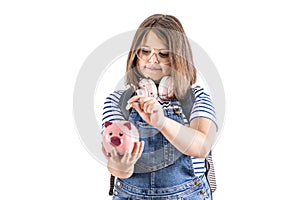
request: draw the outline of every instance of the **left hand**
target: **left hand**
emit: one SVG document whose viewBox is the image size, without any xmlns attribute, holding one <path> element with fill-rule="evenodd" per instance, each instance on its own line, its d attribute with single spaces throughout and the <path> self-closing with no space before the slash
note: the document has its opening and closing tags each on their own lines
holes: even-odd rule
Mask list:
<svg viewBox="0 0 300 200">
<path fill-rule="evenodd" d="M 134 170 L 134 165 L 140 157 L 143 151 L 144 147 L 144 141 L 139 141 L 141 142 L 135 142 L 134 145 L 132 152 L 126 151 L 123 155 L 119 155 L 116 149 L 116 148 L 113 147 L 110 152 L 106 152 L 102 142 L 102 152 L 107 160 L 107 166 L 115 176 L 122 178 L 127 178 L 131 176 Z"/>
<path fill-rule="evenodd" d="M 128 103 L 133 105 L 132 106 L 140 115 L 147 123 L 160 130 L 164 127 L 165 119 L 164 112 L 161 105 L 160 104 L 154 97 L 147 97 L 139 95 L 136 95 L 129 99 Z"/>
</svg>

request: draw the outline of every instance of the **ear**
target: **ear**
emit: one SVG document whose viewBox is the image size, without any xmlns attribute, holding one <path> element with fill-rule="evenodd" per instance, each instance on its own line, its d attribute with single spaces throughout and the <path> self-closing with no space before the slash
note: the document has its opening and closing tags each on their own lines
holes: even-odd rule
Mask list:
<svg viewBox="0 0 300 200">
<path fill-rule="evenodd" d="M 105 128 L 112 124 L 112 122 L 107 121 L 104 123 L 105 127 Z"/>
<path fill-rule="evenodd" d="M 127 122 L 122 125 L 126 126 L 130 131 L 131 129 L 131 123 L 129 122 Z"/>
</svg>

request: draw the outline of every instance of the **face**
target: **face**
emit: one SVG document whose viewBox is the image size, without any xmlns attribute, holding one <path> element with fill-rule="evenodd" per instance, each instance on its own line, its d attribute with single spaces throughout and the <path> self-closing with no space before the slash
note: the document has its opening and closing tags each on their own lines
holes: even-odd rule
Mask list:
<svg viewBox="0 0 300 200">
<path fill-rule="evenodd" d="M 161 39 L 160 39 L 151 31 L 150 31 L 142 42 L 140 50 L 137 53 L 137 67 L 140 74 L 147 78 L 151 78 L 154 82 L 159 82 L 162 77 L 169 75 L 171 71 L 169 53 L 168 48 Z"/>
</svg>

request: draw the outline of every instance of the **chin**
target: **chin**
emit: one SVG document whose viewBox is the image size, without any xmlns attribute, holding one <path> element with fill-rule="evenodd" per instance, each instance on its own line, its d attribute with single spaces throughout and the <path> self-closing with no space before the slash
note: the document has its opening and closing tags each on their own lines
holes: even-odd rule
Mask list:
<svg viewBox="0 0 300 200">
<path fill-rule="evenodd" d="M 150 76 L 148 75 L 147 77 L 147 75 L 144 77 L 149 78 L 155 82 L 158 83 L 160 81 L 162 77 L 155 77 L 157 76 L 153 77 L 155 76 Z"/>
</svg>

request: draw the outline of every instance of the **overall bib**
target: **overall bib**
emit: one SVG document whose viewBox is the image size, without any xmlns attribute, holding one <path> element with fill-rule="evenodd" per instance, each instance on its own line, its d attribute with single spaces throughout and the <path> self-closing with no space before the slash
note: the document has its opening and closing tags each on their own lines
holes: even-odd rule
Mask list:
<svg viewBox="0 0 300 200">
<path fill-rule="evenodd" d="M 129 120 L 138 128 L 140 135 L 140 139 L 145 142 L 144 149 L 142 155 L 135 165 L 134 172 L 131 177 L 124 179 L 117 178 L 114 190 L 113 200 L 194 200 L 211 200 L 211 193 L 210 188 L 205 176 L 197 177 L 194 173 L 191 157 L 183 154 L 179 151 L 156 129 L 144 121 L 134 109 L 130 112 Z M 171 106 L 164 110 L 165 116 L 183 124 L 182 114 L 176 114 L 176 113 L 172 106 L 178 106 L 179 102 L 177 101 L 171 101 Z"/>
</svg>

